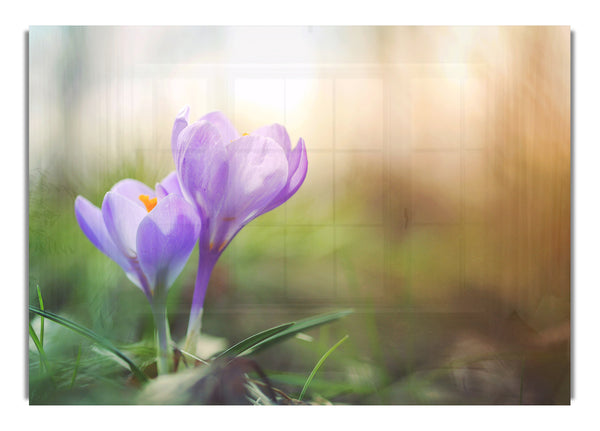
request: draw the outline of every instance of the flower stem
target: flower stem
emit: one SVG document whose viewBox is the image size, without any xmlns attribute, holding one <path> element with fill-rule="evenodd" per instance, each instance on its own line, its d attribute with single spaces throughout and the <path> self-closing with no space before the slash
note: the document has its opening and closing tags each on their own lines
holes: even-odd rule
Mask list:
<svg viewBox="0 0 600 431">
<path fill-rule="evenodd" d="M 195 344 L 201 332 L 202 314 L 204 300 L 210 277 L 213 269 L 220 254 L 208 252 L 203 253 L 201 249 L 200 254 L 198 268 L 192 303 L 185 344 L 185 349 L 193 353 L 195 352 Z"/>
<path fill-rule="evenodd" d="M 158 375 L 167 374 L 171 368 L 171 356 L 169 353 L 169 345 L 170 335 L 166 311 L 166 301 L 153 301 L 152 308 L 154 320 L 157 332 L 157 371 Z"/>
</svg>

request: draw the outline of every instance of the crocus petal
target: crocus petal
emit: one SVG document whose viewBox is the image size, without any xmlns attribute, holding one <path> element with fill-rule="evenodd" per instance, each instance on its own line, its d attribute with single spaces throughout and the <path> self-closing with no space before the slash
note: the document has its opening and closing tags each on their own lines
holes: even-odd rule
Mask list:
<svg viewBox="0 0 600 431">
<path fill-rule="evenodd" d="M 178 170 L 180 186 L 185 197 L 196 204 L 201 214 L 205 217 L 208 213 L 213 214 L 218 211 L 222 204 L 224 197 L 223 191 L 227 182 L 228 174 L 227 154 L 219 133 L 213 125 L 204 121 L 200 121 L 191 125 L 182 131 L 179 137 L 180 145 L 183 149 Z"/>
<path fill-rule="evenodd" d="M 141 222 L 137 231 L 136 245 L 140 264 L 149 284 L 153 288 L 161 285 L 166 288 L 170 287 L 185 265 L 191 253 L 198 238 L 200 229 L 200 221 L 193 206 L 188 203 L 179 195 L 171 194 L 160 201 L 157 205 Z"/>
<path fill-rule="evenodd" d="M 305 180 L 307 173 L 308 163 L 305 142 L 301 137 L 296 146 L 290 155 L 289 160 L 290 173 L 287 186 L 288 194 L 286 200 L 295 193 Z"/>
<path fill-rule="evenodd" d="M 286 129 L 282 125 L 278 124 L 271 124 L 273 125 L 264 126 L 252 132 L 252 135 L 264 136 L 272 139 L 280 145 L 284 150 L 286 157 L 289 157 L 289 153 L 291 152 L 291 144 L 289 136 Z"/>
<path fill-rule="evenodd" d="M 217 111 L 206 114 L 197 121 L 206 121 L 212 124 L 218 131 L 222 138 L 223 143 L 227 144 L 228 143 L 240 137 L 240 136 L 236 129 L 227 117 L 220 111 Z"/>
<path fill-rule="evenodd" d="M 131 270 L 128 260 L 117 247 L 111 238 L 105 226 L 101 210 L 86 199 L 79 195 L 75 201 L 75 214 L 79 225 L 86 236 L 98 249 L 114 261 L 127 272 Z"/>
<path fill-rule="evenodd" d="M 190 109 L 189 106 L 185 106 L 178 114 L 176 118 L 173 126 L 171 140 L 172 152 L 174 160 L 178 160 L 178 137 L 180 133 L 188 124 L 189 113 Z"/>
<path fill-rule="evenodd" d="M 159 183 L 158 182 L 155 186 L 155 188 L 156 194 L 159 199 L 162 199 L 168 195 L 170 193 Z"/>
<path fill-rule="evenodd" d="M 157 196 L 161 199 L 165 197 L 170 194 L 177 194 L 183 197 L 183 194 L 177 176 L 177 172 L 173 171 L 159 183 L 155 186 Z"/>
<path fill-rule="evenodd" d="M 277 207 L 287 201 L 291 196 L 295 194 L 306 178 L 308 164 L 306 150 L 304 140 L 301 138 L 295 148 L 290 154 L 288 167 L 289 167 L 287 183 L 282 189 L 263 210 L 263 214 Z"/>
<path fill-rule="evenodd" d="M 227 185 L 227 195 L 220 214 L 224 219 L 237 218 L 241 224 L 245 224 L 254 217 L 280 192 L 287 182 L 288 170 L 288 162 L 284 152 L 280 145 L 270 138 L 252 135 L 248 135 L 240 138 L 227 146 L 229 162 L 229 177 Z"/>
<path fill-rule="evenodd" d="M 136 236 L 138 227 L 143 218 L 147 215 L 146 209 L 138 205 L 130 199 L 116 192 L 110 191 L 105 196 L 102 206 L 102 215 L 108 232 L 113 241 L 125 256 L 132 258 L 136 258 Z"/>
<path fill-rule="evenodd" d="M 144 276 L 138 272 L 139 270 L 132 269 L 131 271 L 126 271 L 126 275 L 131 282 L 133 283 L 142 290 L 147 297 L 150 293 L 148 290 L 147 283 L 141 281 L 140 277 Z"/>
<path fill-rule="evenodd" d="M 113 186 L 110 191 L 121 195 L 129 199 L 142 208 L 145 208 L 144 204 L 139 198 L 140 195 L 144 195 L 152 197 L 156 194 L 153 190 L 145 184 L 139 181 L 132 179 L 125 179 L 120 181 Z"/>
</svg>

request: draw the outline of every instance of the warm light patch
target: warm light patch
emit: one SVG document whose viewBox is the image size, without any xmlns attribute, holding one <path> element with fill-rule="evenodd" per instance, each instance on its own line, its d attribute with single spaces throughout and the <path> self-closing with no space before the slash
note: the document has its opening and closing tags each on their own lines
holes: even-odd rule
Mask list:
<svg viewBox="0 0 600 431">
<path fill-rule="evenodd" d="M 145 206 L 148 212 L 150 212 L 157 204 L 157 197 L 150 199 L 148 195 L 140 195 L 139 198 Z"/>
</svg>

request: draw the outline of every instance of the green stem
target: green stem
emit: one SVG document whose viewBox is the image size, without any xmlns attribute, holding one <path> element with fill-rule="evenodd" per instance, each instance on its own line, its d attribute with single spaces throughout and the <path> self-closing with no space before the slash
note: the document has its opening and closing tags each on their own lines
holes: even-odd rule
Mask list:
<svg viewBox="0 0 600 431">
<path fill-rule="evenodd" d="M 171 355 L 169 353 L 169 341 L 170 337 L 166 309 L 166 304 L 162 303 L 164 301 L 157 301 L 152 305 L 154 320 L 157 332 L 157 369 L 158 375 L 167 374 L 170 370 Z"/>
<path fill-rule="evenodd" d="M 153 296 L 151 301 L 154 320 L 156 328 L 157 340 L 157 371 L 158 375 L 168 374 L 172 367 L 172 358 L 169 351 L 170 339 L 170 335 L 167 314 L 167 289 L 165 288 L 163 283 L 157 283 L 153 293 Z"/>
</svg>

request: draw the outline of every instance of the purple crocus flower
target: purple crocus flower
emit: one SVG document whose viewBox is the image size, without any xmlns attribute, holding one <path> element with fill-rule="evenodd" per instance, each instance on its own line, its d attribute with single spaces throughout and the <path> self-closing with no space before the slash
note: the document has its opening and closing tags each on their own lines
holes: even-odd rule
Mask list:
<svg viewBox="0 0 600 431">
<path fill-rule="evenodd" d="M 252 220 L 286 202 L 298 189 L 304 181 L 307 171 L 307 159 L 305 142 L 301 137 L 293 150 L 286 128 L 276 123 L 262 127 L 249 134 L 240 135 L 224 114 L 220 112 L 209 113 L 192 124 L 188 124 L 189 107 L 185 107 L 176 117 L 172 134 L 172 151 L 183 196 L 194 204 L 202 221 L 203 228 L 199 240 L 199 264 L 187 335 L 188 342 L 200 333 L 201 315 L 204 298 L 211 272 L 220 255 L 239 231 Z"/>
<path fill-rule="evenodd" d="M 172 173 L 156 186 L 156 192 L 141 182 L 130 179 L 125 179 L 119 182 L 105 195 L 101 209 L 95 206 L 81 195 L 77 197 L 75 203 L 75 215 L 80 226 L 87 238 L 101 251 L 117 263 L 125 272 L 129 279 L 143 291 L 151 305 L 158 332 L 159 346 L 159 372 L 168 372 L 168 327 L 166 319 L 166 298 L 168 289 L 182 270 L 189 257 L 199 236 L 201 222 L 194 208 L 182 196 L 175 173 Z"/>
</svg>

